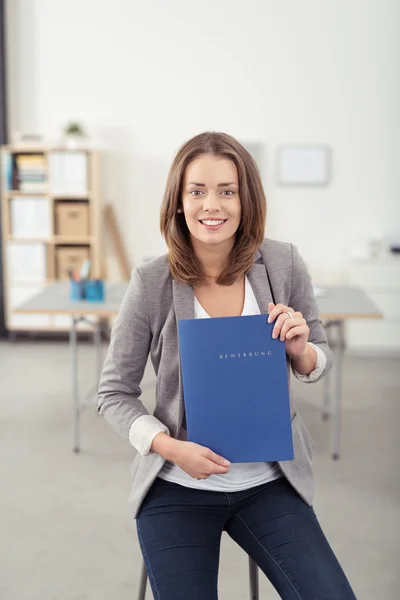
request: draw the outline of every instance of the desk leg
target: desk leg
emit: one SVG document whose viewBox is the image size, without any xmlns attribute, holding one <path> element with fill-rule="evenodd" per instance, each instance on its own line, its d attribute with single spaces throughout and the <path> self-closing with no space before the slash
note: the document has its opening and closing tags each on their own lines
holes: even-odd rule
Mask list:
<svg viewBox="0 0 400 600">
<path fill-rule="evenodd" d="M 322 420 L 326 422 L 329 418 L 331 411 L 331 397 L 330 384 L 331 386 L 330 377 L 330 372 L 325 374 L 323 381 L 323 405 Z"/>
<path fill-rule="evenodd" d="M 102 369 L 103 362 L 102 357 L 102 325 L 100 317 L 95 325 L 93 333 L 93 339 L 96 351 L 96 383 L 98 384 L 100 380 Z"/>
<path fill-rule="evenodd" d="M 331 376 L 330 378 L 331 371 L 328 371 L 325 375 L 323 379 L 323 403 L 322 420 L 327 421 L 331 413 Z M 331 322 L 326 322 L 325 329 L 327 337 L 328 346 L 330 346 L 331 338 Z"/>
<path fill-rule="evenodd" d="M 80 450 L 80 441 L 79 422 L 80 414 L 79 416 L 80 408 L 79 398 L 78 375 L 78 360 L 77 337 L 77 322 L 80 320 L 75 317 L 72 317 L 72 324 L 70 332 L 71 364 L 72 362 L 72 383 L 73 405 L 73 451 L 77 454 Z"/>
<path fill-rule="evenodd" d="M 332 453 L 332 459 L 336 460 L 340 458 L 341 426 L 341 409 L 343 369 L 343 362 L 345 341 L 344 338 L 344 321 L 336 321 L 337 334 L 335 358 L 336 378 L 335 387 L 333 395 L 333 421 L 331 447 Z"/>
</svg>

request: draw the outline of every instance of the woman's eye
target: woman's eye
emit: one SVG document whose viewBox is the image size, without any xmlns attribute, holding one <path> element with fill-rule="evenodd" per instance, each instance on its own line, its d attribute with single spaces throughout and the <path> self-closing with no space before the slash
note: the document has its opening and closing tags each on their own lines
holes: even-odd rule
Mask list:
<svg viewBox="0 0 400 600">
<path fill-rule="evenodd" d="M 232 190 L 225 190 L 221 193 L 223 193 L 223 195 L 230 196 L 234 195 L 234 191 Z"/>
<path fill-rule="evenodd" d="M 194 196 L 198 196 L 202 194 L 203 193 L 199 190 L 193 190 L 189 193 Z"/>
</svg>

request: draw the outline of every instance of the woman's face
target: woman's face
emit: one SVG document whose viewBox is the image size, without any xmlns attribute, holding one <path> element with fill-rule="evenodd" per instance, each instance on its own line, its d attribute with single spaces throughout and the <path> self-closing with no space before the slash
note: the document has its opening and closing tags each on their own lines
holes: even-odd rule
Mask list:
<svg viewBox="0 0 400 600">
<path fill-rule="evenodd" d="M 193 241 L 214 245 L 223 244 L 229 241 L 234 241 L 236 232 L 240 224 L 241 216 L 241 206 L 239 194 L 239 186 L 237 169 L 233 161 L 224 157 L 216 156 L 209 154 L 205 154 L 196 158 L 187 166 L 183 182 L 182 203 L 185 220 Z"/>
</svg>

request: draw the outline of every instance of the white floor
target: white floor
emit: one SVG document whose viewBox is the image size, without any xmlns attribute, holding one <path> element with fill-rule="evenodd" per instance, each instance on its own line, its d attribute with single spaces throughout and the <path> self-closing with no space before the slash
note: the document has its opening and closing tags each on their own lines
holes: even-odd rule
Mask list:
<svg viewBox="0 0 400 600">
<path fill-rule="evenodd" d="M 141 561 L 134 523 L 128 513 L 127 500 L 130 485 L 129 468 L 134 452 L 92 409 L 82 417 L 83 446 L 81 455 L 71 453 L 70 357 L 67 344 L 59 342 L 0 343 L 1 416 L 0 424 L 0 599 L 8 600 L 134 600 Z M 330 460 L 328 452 L 329 425 L 322 422 L 319 413 L 300 403 L 300 409 L 316 442 L 315 464 L 317 488 L 315 507 L 321 523 L 351 582 L 358 598 L 362 600 L 396 600 L 400 599 L 399 548 L 400 520 L 400 364 L 398 360 L 346 358 L 345 365 L 342 459 L 335 463 Z M 248 599 L 247 556 L 226 537 L 222 546 L 220 577 L 220 600 Z M 80 350 L 85 369 L 80 380 L 89 385 L 94 369 L 94 357 L 90 344 Z M 296 383 L 297 395 L 320 402 L 321 384 L 310 386 Z M 279 597 L 261 574 L 261 599 L 275 599 Z M 153 404 L 152 392 L 146 392 L 145 398 L 148 408 Z"/>
</svg>

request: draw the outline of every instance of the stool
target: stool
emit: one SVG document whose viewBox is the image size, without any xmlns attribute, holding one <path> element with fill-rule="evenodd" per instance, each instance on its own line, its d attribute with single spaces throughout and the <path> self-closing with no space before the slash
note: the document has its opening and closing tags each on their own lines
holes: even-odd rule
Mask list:
<svg viewBox="0 0 400 600">
<path fill-rule="evenodd" d="M 259 600 L 258 568 L 256 564 L 253 559 L 249 556 L 249 574 L 250 596 L 250 600 Z M 136 600 L 145 600 L 147 582 L 148 578 L 146 568 L 144 562 L 142 564 L 140 579 L 139 592 Z"/>
</svg>

